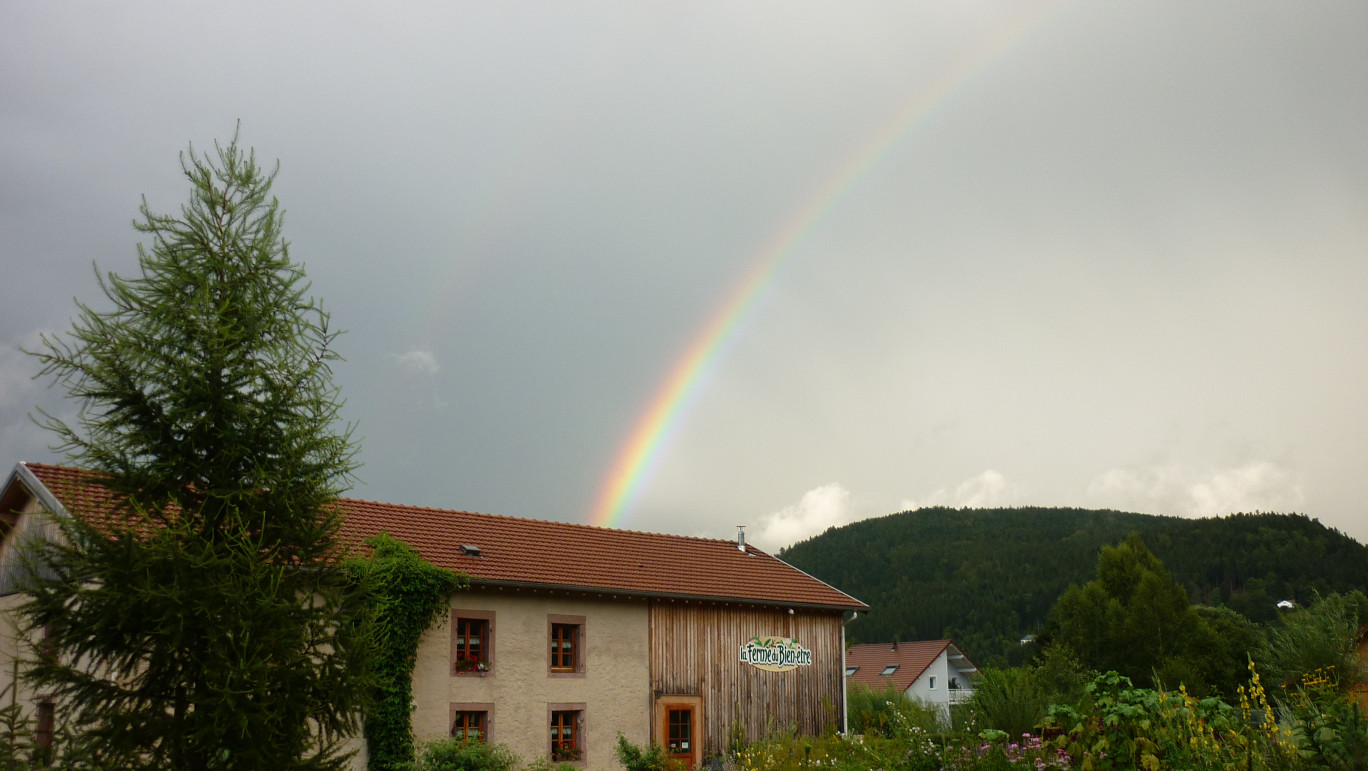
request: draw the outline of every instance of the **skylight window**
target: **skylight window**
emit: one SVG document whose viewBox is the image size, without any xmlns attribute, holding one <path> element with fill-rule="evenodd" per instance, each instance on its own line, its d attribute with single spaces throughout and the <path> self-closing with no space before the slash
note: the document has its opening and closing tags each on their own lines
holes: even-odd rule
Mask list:
<svg viewBox="0 0 1368 771">
<path fill-rule="evenodd" d="M 848 666 L 845 670 L 845 676 L 848 677 L 853 676 L 858 670 L 860 666 Z"/>
<path fill-rule="evenodd" d="M 888 676 L 894 673 L 899 667 L 899 665 L 893 664 L 894 665 L 889 665 L 884 668 L 881 673 L 881 676 Z"/>
</svg>

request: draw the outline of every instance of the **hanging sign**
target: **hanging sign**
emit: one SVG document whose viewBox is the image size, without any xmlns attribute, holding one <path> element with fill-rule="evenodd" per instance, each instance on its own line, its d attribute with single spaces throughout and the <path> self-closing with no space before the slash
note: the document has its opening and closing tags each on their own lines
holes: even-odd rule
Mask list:
<svg viewBox="0 0 1368 771">
<path fill-rule="evenodd" d="M 812 664 L 812 652 L 802 646 L 794 639 L 772 636 L 758 637 L 753 638 L 739 649 L 739 661 L 765 671 L 780 672 L 788 671 L 801 666 L 808 666 Z"/>
</svg>

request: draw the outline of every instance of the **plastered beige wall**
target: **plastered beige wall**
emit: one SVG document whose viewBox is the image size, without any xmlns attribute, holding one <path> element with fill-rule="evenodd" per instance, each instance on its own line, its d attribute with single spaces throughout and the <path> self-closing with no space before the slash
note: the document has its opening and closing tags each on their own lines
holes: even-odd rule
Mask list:
<svg viewBox="0 0 1368 771">
<path fill-rule="evenodd" d="M 17 615 L 15 610 L 23 600 L 23 596 L 19 594 L 0 595 L 0 703 L 8 706 L 11 698 L 15 671 L 14 662 L 22 659 L 24 646 L 17 630 Z M 18 700 L 25 705 L 30 714 L 33 707 L 31 690 L 21 681 L 18 694 Z"/>
<path fill-rule="evenodd" d="M 493 635 L 494 664 L 485 676 L 450 676 L 450 615 L 426 633 L 420 645 L 414 678 L 414 733 L 419 740 L 448 736 L 451 703 L 494 704 L 489 740 L 506 745 L 526 762 L 548 755 L 548 704 L 584 704 L 584 769 L 620 769 L 612 754 L 618 732 L 639 745 L 649 743 L 651 702 L 648 656 L 648 611 L 646 600 L 596 599 L 543 593 L 474 590 L 459 592 L 451 599 L 452 608 L 495 612 Z M 550 677 L 548 671 L 548 615 L 584 616 L 585 620 L 585 672 L 583 677 Z"/>
<path fill-rule="evenodd" d="M 21 661 L 28 655 L 28 643 L 22 640 L 18 632 L 19 620 L 16 610 L 25 601 L 25 596 L 19 593 L 0 594 L 0 698 L 6 706 L 13 697 L 15 661 Z M 7 569 L 13 561 L 17 559 L 16 546 L 27 530 L 26 526 L 40 509 L 35 499 L 29 499 L 21 509 L 18 519 L 20 526 L 6 538 L 0 550 L 0 569 Z M 18 685 L 18 701 L 24 706 L 27 715 L 32 716 L 35 702 L 31 688 L 21 679 Z"/>
</svg>

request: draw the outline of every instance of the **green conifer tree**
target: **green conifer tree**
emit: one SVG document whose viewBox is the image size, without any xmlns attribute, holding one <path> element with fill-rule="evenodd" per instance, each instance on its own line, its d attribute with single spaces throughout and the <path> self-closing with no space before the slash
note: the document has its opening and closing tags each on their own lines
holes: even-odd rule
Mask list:
<svg viewBox="0 0 1368 771">
<path fill-rule="evenodd" d="M 355 735 L 368 686 L 370 646 L 364 612 L 339 565 L 337 498 L 355 467 L 349 427 L 339 425 L 340 394 L 331 381 L 334 333 L 281 235 L 282 212 L 270 189 L 276 173 L 259 168 L 253 152 L 238 148 L 237 137 L 211 154 L 182 153 L 181 165 L 193 191 L 177 217 L 152 213 L 145 199 L 136 226 L 151 242 L 139 246 L 140 276 L 96 275 L 110 310 L 78 303 L 79 315 L 67 337 L 47 337 L 35 353 L 53 384 L 64 388 L 80 408 L 73 425 L 43 413 L 69 459 L 115 495 L 112 510 L 82 509 L 80 491 L 56 491 L 71 515 L 56 519 L 60 536 L 34 546 L 35 562 L 22 612 L 30 630 L 43 630 L 59 655 L 37 655 L 30 675 L 35 685 L 57 696 L 67 724 L 77 726 L 98 767 L 129 769 L 329 769 L 345 767 L 344 738 Z"/>
</svg>

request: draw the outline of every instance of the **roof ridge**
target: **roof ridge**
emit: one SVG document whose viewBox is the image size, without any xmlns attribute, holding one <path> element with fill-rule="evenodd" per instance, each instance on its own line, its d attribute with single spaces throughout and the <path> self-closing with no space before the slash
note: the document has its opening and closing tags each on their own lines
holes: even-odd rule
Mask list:
<svg viewBox="0 0 1368 771">
<path fill-rule="evenodd" d="M 339 496 L 331 501 L 342 517 L 338 542 L 356 547 L 378 532 L 387 532 L 411 545 L 433 564 L 467 573 L 475 581 L 492 586 L 544 586 L 564 590 L 618 593 L 644 597 L 699 598 L 772 606 L 817 608 L 823 611 L 867 610 L 868 605 L 753 546 L 741 551 L 733 540 L 611 528 L 574 522 L 539 519 Z M 66 490 L 91 473 L 65 466 L 36 464 L 24 473 L 34 475 L 36 488 L 52 483 L 55 494 L 71 497 L 71 502 L 98 511 L 107 504 L 96 488 Z M 479 545 L 480 556 L 473 554 L 465 544 Z"/>
<path fill-rule="evenodd" d="M 484 512 L 418 504 L 398 503 L 358 497 L 339 495 L 336 500 L 342 502 L 390 508 L 416 510 L 434 513 L 467 515 L 580 528 L 596 532 L 608 532 L 655 537 L 677 538 L 712 543 L 734 545 L 736 541 L 726 538 L 717 538 L 623 528 L 616 528 L 577 522 Z M 26 465 L 43 467 L 80 475 L 97 473 L 86 469 L 57 464 L 21 462 Z M 771 558 L 780 558 L 748 543 L 748 551 Z"/>
<path fill-rule="evenodd" d="M 397 503 L 367 499 L 340 496 L 337 500 L 391 508 L 423 510 L 421 511 L 477 516 L 563 526 L 584 529 L 597 532 L 607 532 L 658 537 L 674 538 L 722 544 L 734 546 L 736 542 L 729 539 L 609 527 L 584 523 L 505 514 L 494 513 L 411 504 Z M 765 556 L 774 556 L 747 543 L 748 548 Z"/>
</svg>

